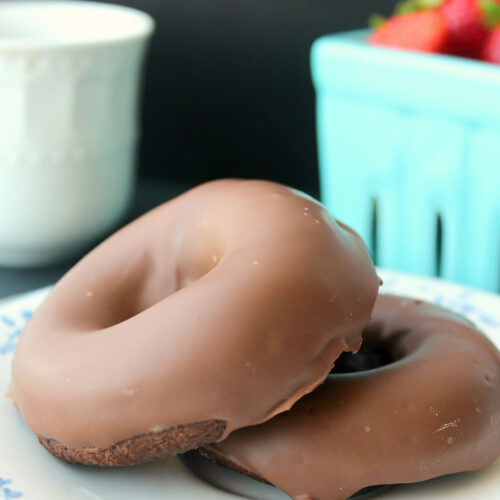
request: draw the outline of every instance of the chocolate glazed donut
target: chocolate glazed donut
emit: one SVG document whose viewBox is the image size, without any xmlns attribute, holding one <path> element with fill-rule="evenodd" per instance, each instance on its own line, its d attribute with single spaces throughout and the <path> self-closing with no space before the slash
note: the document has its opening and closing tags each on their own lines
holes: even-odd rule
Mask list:
<svg viewBox="0 0 500 500">
<path fill-rule="evenodd" d="M 326 378 L 340 352 L 357 350 L 361 341 L 361 331 L 368 322 L 380 283 L 362 240 L 347 227 L 332 220 L 321 205 L 296 191 L 270 182 L 225 180 L 205 184 L 154 210 L 113 235 L 76 265 L 53 289 L 22 334 L 13 358 L 11 395 L 25 421 L 51 453 L 69 462 L 102 465 L 129 465 L 185 451 L 224 438 L 235 429 L 262 422 L 287 409 Z"/>
<path fill-rule="evenodd" d="M 417 482 L 447 474 L 484 468 L 500 455 L 500 352 L 465 319 L 440 307 L 399 297 L 380 295 L 377 300 L 372 321 L 364 332 L 363 350 L 379 355 L 387 352 L 391 361 L 384 366 L 355 373 L 333 374 L 316 390 L 302 399 L 290 410 L 261 425 L 235 431 L 226 441 L 205 447 L 201 452 L 217 462 L 279 487 L 296 500 L 342 500 L 365 487 L 374 485 Z M 342 364 L 344 369 L 355 366 L 354 358 Z"/>
</svg>

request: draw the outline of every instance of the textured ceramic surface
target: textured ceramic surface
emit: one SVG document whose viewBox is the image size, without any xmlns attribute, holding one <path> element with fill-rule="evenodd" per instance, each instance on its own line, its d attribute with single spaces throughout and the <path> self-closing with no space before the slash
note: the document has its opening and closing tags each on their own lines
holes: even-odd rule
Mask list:
<svg viewBox="0 0 500 500">
<path fill-rule="evenodd" d="M 100 4 L 71 2 L 1 2 L 0 8 L 0 265 L 16 266 L 46 264 L 70 255 L 108 230 L 123 216 L 131 197 L 134 180 L 135 153 L 139 136 L 138 113 L 141 68 L 153 23 L 147 15 L 131 9 Z"/>
<path fill-rule="evenodd" d="M 442 245 L 441 276 L 452 281 L 500 292 L 500 172 L 498 154 L 500 139 L 500 66 L 455 57 L 407 52 L 371 46 L 366 43 L 367 31 L 356 31 L 323 37 L 316 41 L 311 52 L 312 73 L 317 95 L 317 125 L 321 192 L 322 200 L 339 219 L 354 227 L 371 247 L 373 203 L 377 201 L 377 263 L 381 266 L 419 274 L 433 275 L 437 268 L 437 233 L 438 215 L 442 223 Z"/>
<path fill-rule="evenodd" d="M 0 500 L 19 498 L 30 500 L 50 499 L 55 500 L 233 500 L 245 498 L 228 491 L 246 491 L 251 498 L 287 498 L 277 491 L 256 486 L 241 475 L 215 476 L 211 482 L 218 484 L 219 488 L 206 483 L 187 470 L 175 459 L 127 469 L 103 469 L 66 465 L 48 454 L 38 443 L 35 437 L 24 425 L 19 415 L 7 398 L 0 398 Z M 464 314 L 473 321 L 500 347 L 500 296 L 481 292 L 439 280 L 416 277 L 385 271 L 379 271 L 384 281 L 383 292 L 392 292 L 432 301 Z M 393 487 L 372 498 L 383 500 L 497 500 L 500 494 L 500 459 L 486 470 L 475 473 L 459 474 L 423 483 Z M 0 305 L 0 391 L 7 390 L 13 349 L 23 327 L 48 290 L 41 290 L 4 303 Z"/>
</svg>

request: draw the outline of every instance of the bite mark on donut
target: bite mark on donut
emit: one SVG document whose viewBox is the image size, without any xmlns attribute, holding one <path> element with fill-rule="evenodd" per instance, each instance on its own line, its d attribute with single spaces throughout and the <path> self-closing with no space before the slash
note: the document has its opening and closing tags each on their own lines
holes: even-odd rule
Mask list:
<svg viewBox="0 0 500 500">
<path fill-rule="evenodd" d="M 157 459 L 165 459 L 172 456 L 218 440 L 226 428 L 226 422 L 221 420 L 209 420 L 173 427 L 156 432 L 152 432 L 133 437 L 119 442 L 107 448 L 84 448 L 78 449 L 69 447 L 54 439 L 49 439 L 39 436 L 39 442 L 54 456 L 70 464 L 80 464 L 104 467 L 119 466 L 129 466 L 147 462 Z"/>
</svg>

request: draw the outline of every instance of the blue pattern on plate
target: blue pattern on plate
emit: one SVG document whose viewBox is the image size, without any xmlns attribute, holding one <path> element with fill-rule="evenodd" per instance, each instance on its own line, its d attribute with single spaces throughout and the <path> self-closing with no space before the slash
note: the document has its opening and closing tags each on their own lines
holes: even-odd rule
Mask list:
<svg viewBox="0 0 500 500">
<path fill-rule="evenodd" d="M 8 500 L 22 497 L 23 495 L 20 491 L 12 490 L 9 486 L 12 482 L 12 480 L 8 479 L 4 479 L 0 476 L 0 499 L 3 500 Z"/>
<path fill-rule="evenodd" d="M 483 324 L 494 327 L 500 327 L 500 321 L 485 313 L 472 304 L 458 300 L 449 299 L 449 298 L 442 295 L 434 295 L 434 303 L 441 306 L 452 310 L 464 316 L 471 318 L 476 318 Z"/>
<path fill-rule="evenodd" d="M 436 285 L 431 282 L 425 282 L 419 283 L 415 282 L 408 290 L 409 295 L 418 294 L 425 294 L 425 299 L 430 302 L 453 311 L 466 317 L 475 323 L 480 323 L 486 326 L 500 328 L 500 316 L 495 317 L 487 313 L 468 300 L 469 299 L 473 300 L 477 293 L 473 289 L 461 288 L 455 288 L 444 293 L 440 291 L 436 291 Z M 404 295 L 403 289 L 406 282 L 406 278 L 395 275 L 385 279 L 383 285 L 380 290 L 381 293 L 395 293 Z"/>
<path fill-rule="evenodd" d="M 4 314 L 0 315 L 0 356 L 5 355 L 13 351 L 15 347 L 18 338 L 25 325 L 32 315 L 32 311 L 26 310 L 22 310 L 17 317 L 8 316 Z"/>
</svg>

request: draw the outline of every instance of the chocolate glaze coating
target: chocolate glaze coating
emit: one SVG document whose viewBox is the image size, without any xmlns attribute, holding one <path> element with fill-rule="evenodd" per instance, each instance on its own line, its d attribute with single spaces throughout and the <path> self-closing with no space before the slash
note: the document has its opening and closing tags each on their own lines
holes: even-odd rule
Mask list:
<svg viewBox="0 0 500 500">
<path fill-rule="evenodd" d="M 296 191 L 270 182 L 226 180 L 205 184 L 152 211 L 113 235 L 88 255 L 57 284 L 23 331 L 14 355 L 11 394 L 27 425 L 39 436 L 48 449 L 67 460 L 96 463 L 95 456 L 108 456 L 103 464 L 133 463 L 154 457 L 131 453 L 128 459 L 119 454 L 111 456 L 104 450 L 117 449 L 116 444 L 145 436 L 154 440 L 153 434 L 199 422 L 224 422 L 221 433 L 206 432 L 206 442 L 222 439 L 235 429 L 264 421 L 292 406 L 298 399 L 323 382 L 340 352 L 359 348 L 362 330 L 368 321 L 380 284 L 363 242 L 350 229 L 332 219 L 321 205 Z M 159 450 L 157 456 L 165 457 L 165 449 L 179 451 L 174 434 L 172 443 Z M 192 443 L 183 445 L 182 450 L 201 445 L 202 429 Z"/>
<path fill-rule="evenodd" d="M 389 350 L 393 363 L 371 370 L 331 376 L 311 394 L 304 397 L 290 410 L 261 425 L 238 430 L 222 442 L 204 447 L 203 453 L 210 458 L 279 487 L 296 500 L 341 500 L 370 485 L 417 482 L 447 474 L 484 468 L 500 456 L 500 352 L 465 319 L 440 307 L 399 297 L 380 295 L 377 300 L 372 320 L 363 334 L 367 342 L 382 343 Z"/>
</svg>

